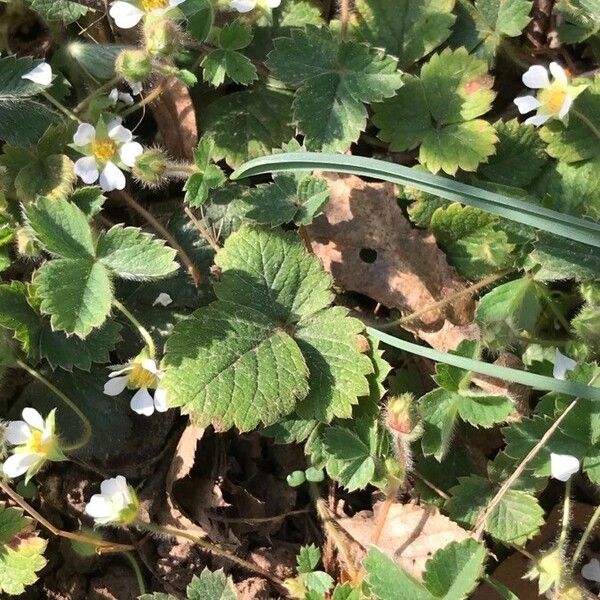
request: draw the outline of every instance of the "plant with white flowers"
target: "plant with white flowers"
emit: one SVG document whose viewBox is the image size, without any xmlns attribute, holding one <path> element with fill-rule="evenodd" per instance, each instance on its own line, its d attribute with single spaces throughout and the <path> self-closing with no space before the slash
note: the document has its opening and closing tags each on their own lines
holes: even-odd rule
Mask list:
<svg viewBox="0 0 600 600">
<path fill-rule="evenodd" d="M 129 1 L 123 0 L 117 0 L 110 3 L 109 14 L 114 20 L 118 28 L 127 29 L 134 27 L 141 21 L 143 17 L 151 15 L 156 16 L 164 14 L 183 3 L 186 0 L 133 0 Z"/>
<path fill-rule="evenodd" d="M 37 410 L 29 407 L 22 410 L 22 420 L 10 421 L 5 429 L 5 441 L 12 446 L 11 455 L 3 464 L 3 472 L 7 477 L 14 478 L 26 474 L 26 482 L 38 472 L 47 461 L 59 461 L 66 460 L 55 432 L 55 408 L 51 411 L 45 420 Z"/>
<path fill-rule="evenodd" d="M 80 177 L 84 183 L 89 184 L 94 183 L 99 180 L 100 187 L 105 191 L 120 190 L 125 187 L 126 179 L 122 169 L 128 169 L 134 166 L 136 158 L 142 154 L 143 148 L 141 144 L 133 140 L 133 135 L 131 131 L 123 126 L 121 118 L 114 118 L 106 123 L 102 118 L 95 127 L 88 123 L 81 123 L 73 137 L 72 148 L 85 155 L 76 161 L 74 167 L 76 175 Z"/>
<path fill-rule="evenodd" d="M 127 525 L 133 522 L 138 517 L 140 505 L 139 500 L 135 491 L 127 482 L 125 476 L 119 475 L 117 477 L 104 480 L 101 484 L 99 494 L 94 494 L 85 508 L 85 513 L 92 517 L 96 525 L 100 526 L 107 525 Z"/>
<path fill-rule="evenodd" d="M 130 406 L 133 411 L 144 416 L 150 416 L 155 412 L 165 412 L 168 408 L 166 397 L 166 390 L 160 388 L 160 381 L 163 375 L 157 364 L 156 360 L 142 356 L 138 356 L 128 364 L 116 366 L 104 386 L 104 394 L 111 396 L 118 395 L 127 388 L 137 390 L 131 399 Z"/>
</svg>

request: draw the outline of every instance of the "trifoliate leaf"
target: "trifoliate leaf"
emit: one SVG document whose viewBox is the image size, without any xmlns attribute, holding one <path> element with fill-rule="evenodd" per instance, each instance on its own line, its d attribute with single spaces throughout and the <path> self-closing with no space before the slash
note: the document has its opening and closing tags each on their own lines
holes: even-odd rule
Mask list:
<svg viewBox="0 0 600 600">
<path fill-rule="evenodd" d="M 446 600 L 461 600 L 468 597 L 475 587 L 478 581 L 484 572 L 484 563 L 486 555 L 486 551 L 483 544 L 472 539 L 467 539 L 461 542 L 451 542 L 439 550 L 427 561 L 423 577 L 423 583 L 434 596 Z"/>
<path fill-rule="evenodd" d="M 600 278 L 600 255 L 584 244 L 544 233 L 540 233 L 534 249 L 530 256 L 531 262 L 542 264 L 542 269 L 536 272 L 536 278 L 547 280 L 573 279 L 580 281 Z"/>
<path fill-rule="evenodd" d="M 447 256 L 449 261 L 461 274 L 470 279 L 477 279 L 508 266 L 514 259 L 514 244 L 510 243 L 507 234 L 496 226 L 498 219 L 492 215 L 476 208 L 454 203 L 450 205 L 437 208 L 432 215 L 429 225 L 435 236 L 436 240 Z"/>
<path fill-rule="evenodd" d="M 95 256 L 94 244 L 90 227 L 86 215 L 75 205 L 63 199 L 40 198 L 35 205 L 29 206 L 26 212 L 26 216 L 38 240 L 46 251 L 59 257 L 77 259 Z"/>
<path fill-rule="evenodd" d="M 168 391 L 170 406 L 179 406 L 184 414 L 190 414 L 194 422 L 201 426 L 212 423 L 217 430 L 225 430 L 235 426 L 242 431 L 251 430 L 261 423 L 268 426 L 293 410 L 297 401 L 308 393 L 308 368 L 300 350 L 290 335 L 273 321 L 254 309 L 219 301 L 205 308 L 201 308 L 176 326 L 167 344 L 165 362 L 167 369 L 163 384 Z"/>
<path fill-rule="evenodd" d="M 49 21 L 60 21 L 66 25 L 71 23 L 77 20 L 88 12 L 89 8 L 80 3 L 69 0 L 26 0 L 30 5 L 31 9 L 39 13 L 45 19 Z"/>
<path fill-rule="evenodd" d="M 590 140 L 597 140 L 600 133 L 600 77 L 596 77 L 592 84 L 576 97 L 568 116 L 568 121 L 564 122 L 556 119 L 549 121 L 540 131 L 540 136 L 547 145 L 546 151 L 551 156 L 565 162 L 573 162 L 600 157 L 600 143 L 590 143 Z"/>
<path fill-rule="evenodd" d="M 377 102 L 390 97 L 401 84 L 401 77 L 396 68 L 396 60 L 377 52 L 362 44 L 341 41 L 328 29 L 309 25 L 304 29 L 292 30 L 291 37 L 275 39 L 267 64 L 276 78 L 297 89 L 294 98 L 294 115 L 309 150 L 345 151 L 366 127 L 367 113 L 364 103 Z"/>
<path fill-rule="evenodd" d="M 193 577 L 191 582 L 187 588 L 187 600 L 237 600 L 238 596 L 231 578 L 226 576 L 222 569 L 212 572 L 206 567 L 201 573 L 199 577 Z"/>
<path fill-rule="evenodd" d="M 165 277 L 177 270 L 179 266 L 175 260 L 176 252 L 159 239 L 134 227 L 126 227 L 122 225 L 115 225 L 99 237 L 97 244 L 97 257 L 99 262 L 122 278 L 126 279 L 141 280 Z"/>
<path fill-rule="evenodd" d="M 333 300 L 331 276 L 324 271 L 319 260 L 313 255 L 308 254 L 295 232 L 271 231 L 246 226 L 230 237 L 215 258 L 215 262 L 224 272 L 222 280 L 215 287 L 216 296 L 221 300 L 245 305 L 261 312 L 275 321 L 294 323 L 328 306 Z"/>
<path fill-rule="evenodd" d="M 52 327 L 84 338 L 96 327 L 100 326 L 105 320 L 110 310 L 112 302 L 112 288 L 109 273 L 102 264 L 91 259 L 60 258 L 48 262 L 39 269 L 34 278 L 41 300 L 40 309 L 42 313 L 50 315 Z"/>
<path fill-rule="evenodd" d="M 26 586 L 33 584 L 38 580 L 37 572 L 43 568 L 47 562 L 43 555 L 47 545 L 47 541 L 39 537 L 32 519 L 24 516 L 22 510 L 18 508 L 7 507 L 4 503 L 0 503 L 0 592 L 9 595 L 21 595 L 25 590 Z"/>
<path fill-rule="evenodd" d="M 446 50 L 440 54 L 436 54 L 422 67 L 420 77 L 408 76 L 394 98 L 375 106 L 373 121 L 380 129 L 379 137 L 390 144 L 390 150 L 410 150 L 421 144 L 419 159 L 431 172 L 442 171 L 454 175 L 459 168 L 472 172 L 493 153 L 497 138 L 494 128 L 486 121 L 475 118 L 490 110 L 494 94 L 491 89 L 493 81 L 487 72 L 487 65 L 484 61 L 469 55 L 464 48 L 454 51 Z"/>
<path fill-rule="evenodd" d="M 372 547 L 363 563 L 367 574 L 367 582 L 371 591 L 377 600 L 434 600 L 432 594 L 420 583 L 402 569 L 389 557 L 375 547 Z"/>
<path fill-rule="evenodd" d="M 258 86 L 247 91 L 232 93 L 215 100 L 205 111 L 203 117 L 203 127 L 205 136 L 214 138 L 215 145 L 213 161 L 225 158 L 228 165 L 235 169 L 247 160 L 271 153 L 272 149 L 280 146 L 295 134 L 291 124 L 291 96 L 287 93 Z"/>
<path fill-rule="evenodd" d="M 479 168 L 479 172 L 486 178 L 495 182 L 514 187 L 526 187 L 540 172 L 547 161 L 544 151 L 544 147 L 534 127 L 521 124 L 515 119 L 508 121 L 499 121 L 494 124 L 498 137 L 498 142 L 496 146 L 496 152 L 489 158 L 487 163 L 482 163 Z M 522 159 L 527 155 L 527 160 Z"/>
<path fill-rule="evenodd" d="M 402 69 L 409 67 L 439 46 L 449 37 L 455 17 L 452 13 L 454 6 L 454 0 L 424 0 L 416 3 L 409 0 L 356 0 L 354 18 L 355 19 L 354 32 L 358 39 L 363 40 L 376 47 L 381 47 L 388 53 L 398 58 L 399 65 Z"/>
<path fill-rule="evenodd" d="M 476 0 L 473 15 L 480 39 L 485 46 L 487 55 L 492 56 L 504 37 L 515 37 L 519 36 L 531 20 L 530 14 L 532 7 L 532 0 Z"/>
<path fill-rule="evenodd" d="M 281 225 L 289 222 L 293 222 L 298 225 L 309 225 L 315 217 L 319 214 L 329 199 L 329 187 L 324 180 L 309 175 L 299 178 L 290 174 L 278 174 L 273 177 L 273 184 L 261 184 L 249 190 L 244 199 L 245 203 L 249 206 L 246 217 L 261 224 Z"/>
<path fill-rule="evenodd" d="M 541 298 L 542 294 L 539 283 L 529 277 L 525 277 L 497 286 L 480 299 L 476 313 L 476 321 L 482 325 L 488 325 L 498 322 L 508 323 L 512 327 L 519 331 L 534 331 L 536 325 L 541 313 Z"/>
<path fill-rule="evenodd" d="M 487 520 L 486 530 L 491 536 L 504 543 L 521 545 L 538 533 L 541 526 L 544 522 L 544 512 L 534 496 L 523 491 L 509 490 L 504 495 L 498 504 L 491 512 Z M 475 475 L 459 478 L 459 485 L 450 490 L 451 497 L 445 505 L 452 519 L 471 528 L 475 523 L 479 515 L 491 501 L 495 491 L 489 482 L 485 479 Z"/>
<path fill-rule="evenodd" d="M 558 4 L 558 9 L 563 20 L 559 25 L 558 29 L 560 40 L 565 44 L 572 44 L 582 42 L 600 31 L 600 4 L 599 0 L 560 0 Z"/>
<path fill-rule="evenodd" d="M 212 164 L 212 155 L 214 148 L 214 142 L 211 138 L 203 137 L 194 151 L 194 161 L 198 172 L 191 175 L 184 185 L 185 195 L 185 201 L 193 207 L 198 207 L 203 205 L 208 198 L 209 191 L 219 187 L 226 181 L 226 177 L 222 170 L 216 165 Z"/>
</svg>

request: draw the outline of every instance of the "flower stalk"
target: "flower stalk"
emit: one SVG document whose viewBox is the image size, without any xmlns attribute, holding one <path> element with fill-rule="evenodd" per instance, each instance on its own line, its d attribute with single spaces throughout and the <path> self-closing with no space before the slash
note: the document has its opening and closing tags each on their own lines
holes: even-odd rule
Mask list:
<svg viewBox="0 0 600 600">
<path fill-rule="evenodd" d="M 156 347 L 153 339 L 148 331 L 130 311 L 118 300 L 114 297 L 113 304 L 129 321 L 135 327 L 148 348 L 149 358 L 154 358 L 156 354 Z"/>
</svg>

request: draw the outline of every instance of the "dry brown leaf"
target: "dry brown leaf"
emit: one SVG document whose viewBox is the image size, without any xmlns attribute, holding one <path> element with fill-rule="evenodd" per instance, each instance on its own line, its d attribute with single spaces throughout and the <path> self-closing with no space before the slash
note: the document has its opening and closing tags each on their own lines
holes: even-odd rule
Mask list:
<svg viewBox="0 0 600 600">
<path fill-rule="evenodd" d="M 433 235 L 414 229 L 398 207 L 394 184 L 366 182 L 355 176 L 325 174 L 332 195 L 323 215 L 316 219 L 307 231 L 313 250 L 340 285 L 347 290 L 359 292 L 390 308 L 398 308 L 408 313 L 421 309 L 465 288 L 466 283 L 447 262 L 444 254 L 437 246 Z M 430 312 L 406 327 L 435 348 L 446 351 L 455 348 L 463 339 L 475 339 L 479 337 L 479 328 L 472 323 L 474 304 L 473 298 L 464 297 L 457 300 L 442 313 L 438 310 Z M 370 255 L 375 259 L 371 262 L 366 262 Z"/>
<path fill-rule="evenodd" d="M 178 159 L 193 160 L 193 151 L 198 141 L 198 128 L 195 110 L 188 88 L 178 79 L 172 78 L 162 84 L 164 88 L 159 97 L 150 104 L 151 108 L 165 146 L 171 156 Z"/>
<path fill-rule="evenodd" d="M 438 550 L 451 542 L 466 540 L 471 534 L 440 513 L 437 507 L 395 503 L 391 505 L 382 533 L 376 546 L 395 560 L 398 565 L 415 577 L 420 579 L 427 560 Z M 357 542 L 351 550 L 357 565 L 362 560 L 368 547 L 372 544 L 373 533 L 378 523 L 378 515 L 384 503 L 376 503 L 373 511 L 362 511 L 351 517 L 340 519 L 337 523 Z"/>
</svg>

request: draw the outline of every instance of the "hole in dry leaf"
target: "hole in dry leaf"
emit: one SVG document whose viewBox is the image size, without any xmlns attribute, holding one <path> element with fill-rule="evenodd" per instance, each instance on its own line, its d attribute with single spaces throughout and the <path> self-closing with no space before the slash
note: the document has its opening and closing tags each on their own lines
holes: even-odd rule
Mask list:
<svg viewBox="0 0 600 600">
<path fill-rule="evenodd" d="M 376 260 L 378 255 L 376 250 L 368 248 L 362 248 L 359 252 L 359 256 L 362 261 L 369 264 L 374 263 Z"/>
</svg>

